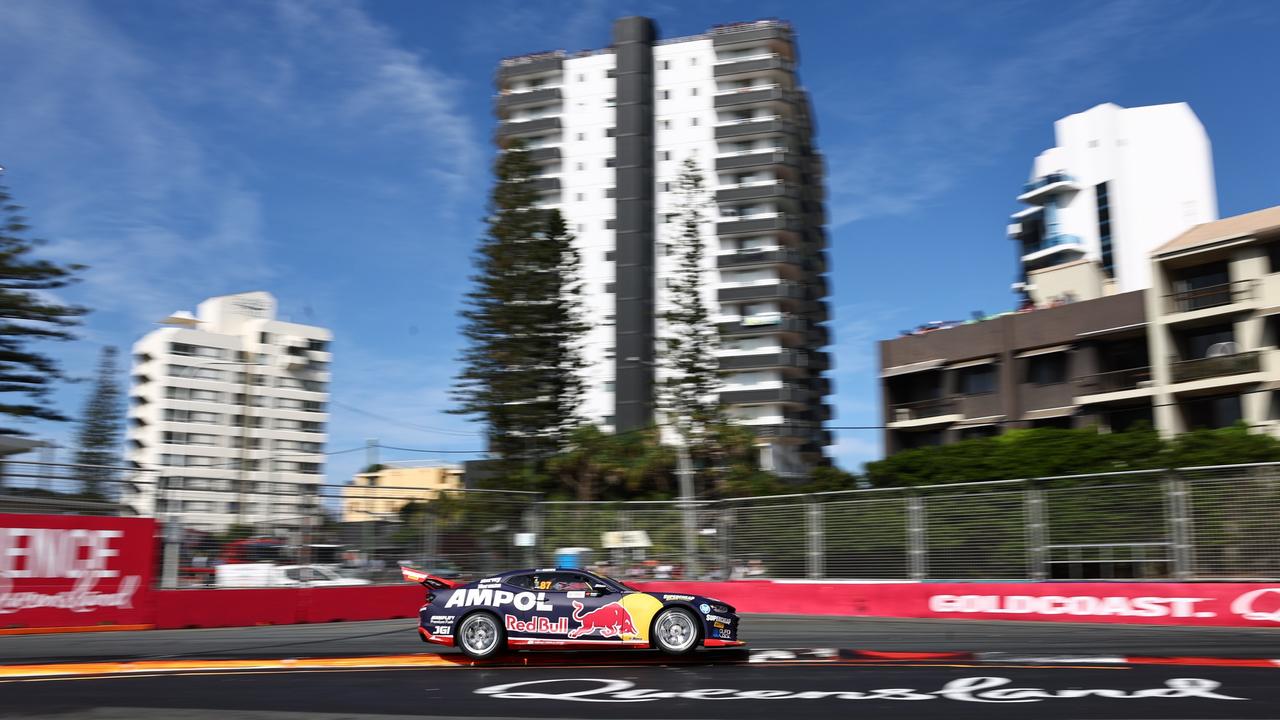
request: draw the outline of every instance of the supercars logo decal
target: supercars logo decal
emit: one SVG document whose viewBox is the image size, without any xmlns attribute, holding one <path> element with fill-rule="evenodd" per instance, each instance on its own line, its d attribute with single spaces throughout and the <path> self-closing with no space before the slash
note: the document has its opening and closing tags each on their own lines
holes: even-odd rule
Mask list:
<svg viewBox="0 0 1280 720">
<path fill-rule="evenodd" d="M 596 633 L 605 638 L 619 638 L 626 639 L 638 635 L 629 612 L 620 602 L 612 602 L 590 611 L 583 613 L 584 606 L 581 602 L 573 601 L 573 620 L 579 623 L 578 627 L 568 633 L 570 639 Z"/>
</svg>

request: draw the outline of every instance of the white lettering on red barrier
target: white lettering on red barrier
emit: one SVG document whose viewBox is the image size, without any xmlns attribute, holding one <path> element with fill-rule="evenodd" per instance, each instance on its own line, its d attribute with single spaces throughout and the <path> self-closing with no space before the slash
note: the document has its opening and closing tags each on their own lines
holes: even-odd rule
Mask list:
<svg viewBox="0 0 1280 720">
<path fill-rule="evenodd" d="M 0 616 L 27 610 L 47 609 L 69 611 L 73 613 L 90 613 L 103 608 L 132 609 L 134 597 L 143 583 L 139 575 L 122 576 L 120 570 L 112 566 L 121 553 L 117 543 L 124 535 L 121 530 L 49 527 L 0 527 Z M 113 591 L 100 591 L 96 589 L 101 580 L 118 580 Z"/>
<path fill-rule="evenodd" d="M 1048 595 L 1041 596 L 1021 595 L 956 595 L 943 594 L 929 596 L 928 609 L 936 613 L 1047 615 L 1145 617 L 1204 618 L 1217 616 L 1215 612 L 1196 609 L 1196 604 L 1213 600 L 1205 597 L 1169 597 L 1143 596 L 1139 597 L 1078 595 L 1074 596 Z"/>
</svg>

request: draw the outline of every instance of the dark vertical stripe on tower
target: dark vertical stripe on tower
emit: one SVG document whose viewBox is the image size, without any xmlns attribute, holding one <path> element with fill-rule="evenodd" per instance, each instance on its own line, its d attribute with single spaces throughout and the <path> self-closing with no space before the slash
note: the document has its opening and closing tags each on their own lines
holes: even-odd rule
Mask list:
<svg viewBox="0 0 1280 720">
<path fill-rule="evenodd" d="M 652 21 L 646 17 L 627 17 L 614 23 L 616 94 L 616 342 L 615 429 L 625 432 L 652 424 L 654 405 L 654 243 L 654 209 L 655 201 L 654 152 L 653 47 L 657 31 Z"/>
</svg>

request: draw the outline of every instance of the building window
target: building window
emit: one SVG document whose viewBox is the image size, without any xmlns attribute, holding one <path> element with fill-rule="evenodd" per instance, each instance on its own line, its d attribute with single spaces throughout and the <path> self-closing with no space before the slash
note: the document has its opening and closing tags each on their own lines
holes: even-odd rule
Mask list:
<svg viewBox="0 0 1280 720">
<path fill-rule="evenodd" d="M 578 74 L 577 77 L 577 82 L 584 82 L 585 80 L 585 75 L 583 74 Z"/>
<path fill-rule="evenodd" d="M 610 218 L 605 221 L 605 229 L 612 230 L 616 228 L 616 219 Z"/>
<path fill-rule="evenodd" d="M 615 283 L 611 282 L 604 284 L 604 292 L 611 294 L 615 292 Z"/>
<path fill-rule="evenodd" d="M 691 96 L 698 96 L 700 90 L 696 87 L 693 88 L 691 88 Z"/>
<path fill-rule="evenodd" d="M 579 141 L 584 141 L 585 139 L 585 133 L 577 133 L 575 138 Z"/>
<path fill-rule="evenodd" d="M 605 392 L 611 393 L 615 392 L 615 381 L 608 381 L 604 383 L 603 388 Z"/>
<path fill-rule="evenodd" d="M 993 364 L 989 364 L 976 367 L 966 368 L 959 371 L 958 382 L 958 390 L 960 394 L 969 395 L 989 394 L 995 392 L 996 380 L 995 368 Z"/>
<path fill-rule="evenodd" d="M 1273 242 L 1267 245 L 1267 252 L 1269 264 L 1269 272 L 1272 273 L 1280 272 L 1280 242 Z"/>
<path fill-rule="evenodd" d="M 663 70 L 669 70 L 670 68 L 670 61 L 668 60 L 663 60 L 661 66 Z"/>
<path fill-rule="evenodd" d="M 581 223 L 579 223 L 575 225 L 577 233 L 581 233 L 585 231 L 585 225 Z"/>
<path fill-rule="evenodd" d="M 671 184 L 672 183 L 668 182 L 661 183 L 661 188 L 663 192 L 671 192 Z"/>
<path fill-rule="evenodd" d="M 665 100 L 670 99 L 670 91 L 668 90 L 662 90 L 661 93 L 661 99 Z"/>
<path fill-rule="evenodd" d="M 609 426 L 613 426 L 615 423 L 615 416 L 611 415 L 603 417 L 603 424 Z"/>
<path fill-rule="evenodd" d="M 604 192 L 605 198 L 616 198 L 616 187 L 609 187 L 611 188 L 606 188 Z"/>
<path fill-rule="evenodd" d="M 671 155 L 670 151 L 662 151 L 659 155 L 659 160 L 667 161 L 671 159 Z"/>
<path fill-rule="evenodd" d="M 607 262 L 613 262 L 615 258 L 615 251 L 611 250 L 604 253 L 604 260 Z"/>
<path fill-rule="evenodd" d="M 616 157 L 607 157 L 604 162 L 605 167 L 611 168 L 616 167 Z"/>
<path fill-rule="evenodd" d="M 699 118 L 694 116 L 691 120 L 691 126 L 698 126 L 699 124 Z"/>
<path fill-rule="evenodd" d="M 1036 385 L 1043 385 L 1060 384 L 1066 382 L 1067 370 L 1067 354 L 1060 352 L 1056 352 L 1027 358 L 1027 382 Z"/>
<path fill-rule="evenodd" d="M 616 107 L 616 97 L 609 97 L 605 99 L 605 103 L 607 107 Z"/>
<path fill-rule="evenodd" d="M 690 65 L 697 65 L 697 58 L 695 57 L 691 57 L 690 60 Z"/>
<path fill-rule="evenodd" d="M 577 163 L 576 164 L 576 170 L 581 171 L 585 170 L 585 166 L 583 162 L 579 162 Z"/>
<path fill-rule="evenodd" d="M 1108 278 L 1115 278 L 1115 273 L 1113 251 L 1113 244 L 1109 208 L 1109 192 L 1108 183 L 1104 182 L 1095 186 L 1102 269 Z"/>
<path fill-rule="evenodd" d="M 585 197 L 584 193 L 576 193 L 575 196 L 576 201 L 580 201 L 578 202 L 584 201 Z"/>
<path fill-rule="evenodd" d="M 671 120 L 661 120 L 661 128 L 667 130 L 671 129 Z"/>
</svg>

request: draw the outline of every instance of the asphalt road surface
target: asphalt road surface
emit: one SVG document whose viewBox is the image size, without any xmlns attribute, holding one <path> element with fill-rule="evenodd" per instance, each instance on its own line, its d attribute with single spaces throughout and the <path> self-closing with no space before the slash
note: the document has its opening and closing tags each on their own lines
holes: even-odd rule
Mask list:
<svg viewBox="0 0 1280 720">
<path fill-rule="evenodd" d="M 995 621 L 907 620 L 765 616 L 743 616 L 741 637 L 753 648 L 793 648 L 820 647 L 891 651 L 920 651 L 1005 652 L 1023 654 L 1111 654 L 1263 658 L 1280 658 L 1280 628 L 1211 628 L 1070 624 Z M 416 635 L 414 620 L 216 629 L 11 636 L 0 638 L 0 663 L 191 658 L 259 658 L 377 655 L 452 650 L 423 644 Z"/>
<path fill-rule="evenodd" d="M 742 628 L 755 651 L 701 652 L 689 661 L 673 662 L 650 652 L 566 654 L 538 666 L 317 669 L 262 667 L 235 669 L 189 668 L 69 678 L 0 678 L 0 717 L 121 719 L 326 720 L 351 716 L 465 718 L 759 718 L 802 713 L 807 717 L 858 716 L 880 718 L 1064 718 L 1280 718 L 1280 667 L 1173 666 L 1101 661 L 1104 656 L 1181 656 L 1280 659 L 1280 630 L 1210 629 L 960 621 L 747 617 Z M 411 620 L 305 626 L 0 637 L 0 663 L 6 668 L 33 663 L 121 660 L 246 660 L 363 657 L 435 652 L 417 640 Z M 763 648 L 809 647 L 908 652 L 995 653 L 984 660 L 849 659 L 759 652 Z M 1059 657 L 1056 664 L 1027 659 Z M 1061 662 L 1061 656 L 1081 656 L 1078 661 Z"/>
</svg>

